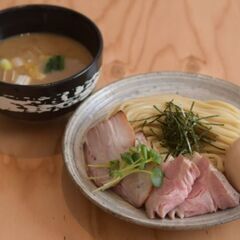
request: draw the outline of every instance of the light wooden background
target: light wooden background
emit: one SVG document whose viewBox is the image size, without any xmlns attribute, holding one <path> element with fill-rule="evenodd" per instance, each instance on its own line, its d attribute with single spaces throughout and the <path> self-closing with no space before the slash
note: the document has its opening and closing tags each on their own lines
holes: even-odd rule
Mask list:
<svg viewBox="0 0 240 240">
<path fill-rule="evenodd" d="M 173 70 L 197 72 L 219 77 L 240 84 L 240 0 L 220 0 L 108 0 L 48 0 L 44 1 L 26 0 L 0 0 L 0 8 L 29 3 L 44 3 L 57 4 L 75 9 L 87 15 L 97 23 L 103 34 L 105 42 L 103 72 L 98 88 L 103 86 L 124 76 L 151 71 Z M 154 240 L 171 240 L 176 239 L 180 240 L 203 239 L 209 240 L 240 239 L 240 221 L 234 222 L 206 230 L 186 232 L 171 232 L 148 229 L 127 223 L 117 219 L 105 213 L 93 205 L 80 193 L 66 173 L 61 155 L 61 138 L 67 117 L 51 122 L 39 124 L 27 124 L 0 116 L 0 240 L 7 240 L 86 240 L 90 239 L 109 240 L 115 239 L 124 240 Z"/>
</svg>

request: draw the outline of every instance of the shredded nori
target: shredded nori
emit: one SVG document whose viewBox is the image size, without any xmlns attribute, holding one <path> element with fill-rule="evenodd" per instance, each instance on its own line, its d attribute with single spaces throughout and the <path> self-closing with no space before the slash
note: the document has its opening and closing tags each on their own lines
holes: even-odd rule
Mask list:
<svg viewBox="0 0 240 240">
<path fill-rule="evenodd" d="M 193 112 L 194 102 L 192 104 L 189 110 L 184 109 L 177 105 L 173 101 L 167 102 L 166 101 L 165 108 L 162 112 L 156 105 L 152 106 L 156 109 L 156 114 L 149 118 L 136 120 L 139 121 L 143 121 L 142 127 L 144 133 L 144 127 L 148 126 L 152 132 L 152 134 L 159 138 L 160 143 L 161 142 L 162 146 L 168 148 L 168 155 L 177 156 L 181 154 L 193 154 L 194 151 L 200 151 L 206 145 L 210 145 L 224 152 L 224 149 L 215 146 L 213 142 L 215 142 L 218 136 L 210 130 L 212 130 L 212 125 L 221 125 L 215 123 L 211 124 L 211 123 L 206 124 L 203 120 L 205 119 L 218 117 L 217 115 L 213 115 L 205 117 L 200 117 L 197 113 Z M 153 125 L 160 128 L 162 132 L 161 136 L 155 132 L 152 128 Z"/>
</svg>

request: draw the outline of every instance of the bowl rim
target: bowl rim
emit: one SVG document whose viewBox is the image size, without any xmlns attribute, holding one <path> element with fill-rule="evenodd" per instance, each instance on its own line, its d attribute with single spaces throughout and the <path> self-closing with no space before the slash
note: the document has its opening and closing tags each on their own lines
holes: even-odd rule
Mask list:
<svg viewBox="0 0 240 240">
<path fill-rule="evenodd" d="M 103 51 L 103 45 L 104 45 L 102 33 L 98 27 L 95 22 L 85 15 L 77 11 L 70 8 L 56 5 L 52 4 L 22 4 L 24 5 L 19 5 L 2 9 L 1 11 L 0 9 L 0 15 L 6 13 L 13 12 L 30 8 L 42 9 L 46 8 L 51 10 L 59 10 L 74 14 L 83 19 L 88 23 L 95 32 L 98 40 L 99 42 L 99 47 L 96 54 L 92 56 L 93 58 L 89 64 L 80 71 L 63 79 L 62 79 L 52 82 L 40 84 L 26 85 L 22 85 L 11 83 L 0 81 L 0 85 L 8 87 L 18 87 L 23 88 L 27 90 L 36 89 L 45 89 L 49 87 L 53 87 L 58 85 L 72 80 L 81 76 L 86 73 L 95 65 L 97 65 L 98 60 L 100 59 Z M 61 35 L 65 36 L 64 34 Z"/>
<path fill-rule="evenodd" d="M 231 217 L 226 218 L 222 221 L 221 218 L 217 224 L 215 220 L 208 222 L 203 222 L 200 224 L 184 225 L 180 224 L 176 225 L 171 224 L 169 225 L 165 224 L 159 225 L 157 219 L 149 219 L 148 223 L 143 220 L 136 217 L 130 217 L 124 214 L 124 215 L 114 210 L 110 207 L 102 202 L 99 202 L 94 194 L 88 194 L 88 191 L 80 184 L 78 182 L 73 169 L 72 168 L 69 163 L 71 161 L 68 157 L 68 150 L 66 148 L 71 141 L 68 137 L 70 136 L 68 132 L 73 124 L 72 124 L 78 116 L 78 113 L 82 107 L 84 107 L 95 98 L 95 96 L 101 95 L 106 89 L 110 89 L 112 85 L 118 85 L 123 84 L 132 79 L 142 78 L 144 76 L 154 76 L 159 75 L 166 77 L 174 75 L 175 76 L 182 76 L 194 78 L 198 78 L 197 80 L 210 80 L 216 83 L 221 83 L 226 86 L 236 87 L 240 89 L 239 85 L 229 82 L 219 78 L 207 75 L 195 73 L 174 71 L 163 71 L 161 72 L 153 72 L 140 74 L 136 74 L 124 77 L 103 87 L 97 91 L 92 95 L 80 106 L 76 109 L 74 113 L 68 121 L 65 130 L 62 142 L 62 152 L 65 168 L 66 166 L 67 171 L 74 183 L 83 194 L 86 197 L 94 204 L 104 211 L 108 213 L 121 219 L 137 225 L 151 228 L 169 230 L 192 230 L 203 229 L 240 219 L 240 213 L 236 213 Z"/>
</svg>

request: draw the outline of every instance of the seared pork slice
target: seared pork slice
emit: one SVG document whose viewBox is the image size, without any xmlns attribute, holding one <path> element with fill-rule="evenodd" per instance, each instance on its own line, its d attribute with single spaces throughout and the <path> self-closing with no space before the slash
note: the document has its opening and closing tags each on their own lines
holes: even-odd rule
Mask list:
<svg viewBox="0 0 240 240">
<path fill-rule="evenodd" d="M 209 188 L 210 192 L 214 202 L 218 208 L 223 210 L 224 209 L 235 207 L 239 205 L 239 201 L 240 199 L 239 194 L 231 185 L 223 174 L 210 164 L 210 172 L 208 180 Z"/>
<path fill-rule="evenodd" d="M 195 155 L 193 160 L 197 165 L 200 171 L 200 175 L 195 182 L 193 186 L 192 190 L 189 195 L 183 203 L 173 210 L 169 212 L 168 216 L 172 219 L 174 219 L 176 215 L 181 218 L 188 217 L 205 214 L 206 213 L 214 212 L 218 209 L 215 205 L 211 195 L 209 191 L 208 181 L 209 169 L 209 165 L 210 165 L 209 161 L 203 158 L 199 155 Z"/>
<path fill-rule="evenodd" d="M 120 111 L 110 118 L 99 123 L 88 131 L 86 136 L 86 140 L 84 146 L 85 159 L 87 164 L 90 165 L 102 164 L 107 163 L 112 160 L 120 159 L 120 154 L 127 151 L 129 147 L 134 146 L 135 142 L 135 134 L 133 129 L 129 123 L 124 113 Z M 109 174 L 108 169 L 104 168 L 100 168 L 88 167 L 89 176 L 96 177 L 95 182 L 97 186 L 103 185 L 109 178 Z"/>
<path fill-rule="evenodd" d="M 200 182 L 198 182 L 194 185 L 193 189 L 185 201 L 181 204 L 175 209 L 169 212 L 168 216 L 172 219 L 174 219 L 176 215 L 181 218 L 188 217 L 190 217 L 204 214 L 216 211 L 216 207 L 212 199 L 211 195 L 206 189 Z"/>
<path fill-rule="evenodd" d="M 175 209 L 169 213 L 170 218 L 174 218 L 176 214 L 181 218 L 195 216 L 207 213 L 215 212 L 218 208 L 223 209 L 234 207 L 239 205 L 239 195 L 228 182 L 224 175 L 211 165 L 208 159 L 199 155 L 195 155 L 193 160 L 197 165 L 200 171 L 200 176 L 194 184 L 193 189 L 186 200 L 180 205 Z"/>
<path fill-rule="evenodd" d="M 163 218 L 172 210 L 177 206 L 182 203 L 183 203 L 191 191 L 193 184 L 200 173 L 198 168 L 195 163 L 192 162 L 186 158 L 182 156 L 178 156 L 175 160 L 167 162 L 164 167 L 164 175 L 165 175 L 162 186 L 159 188 L 154 188 L 146 202 L 145 206 L 148 217 L 154 218 L 156 213 L 160 218 Z"/>
<path fill-rule="evenodd" d="M 142 206 L 146 200 L 150 193 L 152 189 L 152 183 L 150 177 L 150 175 L 146 173 L 135 173 L 128 176 L 121 181 L 114 189 L 118 195 L 119 195 L 124 199 L 137 208 Z M 136 132 L 136 145 L 140 143 L 147 145 L 148 145 L 147 141 L 143 133 L 142 132 L 138 132 L 137 134 Z"/>
<path fill-rule="evenodd" d="M 150 175 L 146 173 L 133 173 L 122 180 L 114 189 L 118 195 L 119 195 L 125 200 L 134 206 L 138 208 L 142 206 L 146 200 L 150 193 L 152 189 L 152 185 L 150 177 Z"/>
</svg>

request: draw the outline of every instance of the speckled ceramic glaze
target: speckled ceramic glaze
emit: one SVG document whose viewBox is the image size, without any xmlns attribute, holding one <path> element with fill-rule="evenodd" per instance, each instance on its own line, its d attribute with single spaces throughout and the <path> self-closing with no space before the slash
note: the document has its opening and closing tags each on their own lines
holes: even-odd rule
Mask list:
<svg viewBox="0 0 240 240">
<path fill-rule="evenodd" d="M 92 192 L 97 187 L 87 178 L 85 162 L 83 156 L 83 150 L 82 146 L 86 132 L 89 128 L 108 115 L 113 108 L 124 100 L 140 96 L 147 96 L 168 93 L 172 93 L 203 100 L 212 99 L 217 99 L 226 101 L 240 108 L 240 87 L 225 81 L 201 75 L 182 73 L 175 73 L 165 72 L 163 73 L 152 73 L 131 77 L 112 84 L 104 88 L 96 93 L 83 103 L 77 110 L 69 122 L 65 134 L 63 147 L 64 149 L 64 157 L 67 168 L 74 180 L 86 196 L 92 201 L 106 211 L 127 221 L 144 226 L 169 229 L 198 229 L 224 223 L 235 220 L 240 218 L 240 207 L 195 217 L 183 219 L 177 219 L 173 220 L 167 219 L 162 220 L 158 219 L 148 219 L 143 210 L 135 208 L 110 191 L 102 192 Z"/>
<path fill-rule="evenodd" d="M 73 109 L 92 92 L 96 84 L 100 74 L 100 70 L 102 59 L 102 49 L 103 45 L 101 33 L 93 22 L 83 15 L 72 10 L 60 7 L 48 5 L 27 5 L 13 8 L 0 11 L 0 39 L 2 39 L 23 33 L 40 32 L 48 32 L 68 36 L 78 41 L 82 44 L 89 50 L 93 57 L 92 62 L 84 69 L 66 79 L 46 84 L 38 85 L 16 85 L 0 81 L 0 112 L 19 118 L 26 119 L 48 119 L 60 115 Z"/>
</svg>

